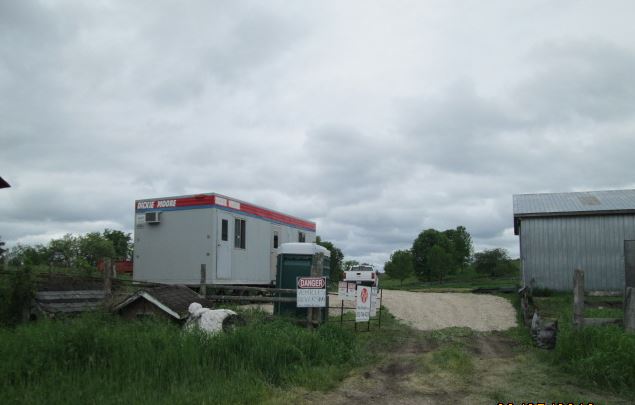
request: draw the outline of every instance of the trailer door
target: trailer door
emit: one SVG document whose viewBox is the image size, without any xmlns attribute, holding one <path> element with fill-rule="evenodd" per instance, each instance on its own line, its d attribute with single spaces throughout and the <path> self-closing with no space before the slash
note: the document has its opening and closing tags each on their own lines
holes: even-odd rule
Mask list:
<svg viewBox="0 0 635 405">
<path fill-rule="evenodd" d="M 231 241 L 233 240 L 231 223 L 232 217 L 225 213 L 219 210 L 218 219 L 217 251 L 216 258 L 217 258 L 216 267 L 217 279 L 231 279 L 231 256 L 232 250 Z"/>
<path fill-rule="evenodd" d="M 280 227 L 276 226 L 272 226 L 271 248 L 270 251 L 270 274 L 271 280 L 276 280 L 276 270 L 278 249 L 281 243 L 282 243 L 281 238 L 281 234 Z"/>
</svg>

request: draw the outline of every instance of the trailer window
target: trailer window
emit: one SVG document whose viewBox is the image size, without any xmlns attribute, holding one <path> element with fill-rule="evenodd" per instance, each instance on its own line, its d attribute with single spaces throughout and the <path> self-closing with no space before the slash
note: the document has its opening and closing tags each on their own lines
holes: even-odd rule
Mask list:
<svg viewBox="0 0 635 405">
<path fill-rule="evenodd" d="M 306 240 L 306 238 L 305 233 L 301 232 L 298 232 L 298 242 L 305 242 Z"/>
<path fill-rule="evenodd" d="M 279 241 L 278 236 L 278 232 L 276 231 L 274 231 L 273 242 L 273 248 L 276 249 L 278 248 Z"/>
<path fill-rule="evenodd" d="M 228 220 L 226 219 L 222 219 L 221 233 L 221 237 L 222 241 L 228 241 Z"/>
<path fill-rule="evenodd" d="M 246 241 L 246 221 L 243 219 L 235 219 L 235 248 L 246 249 L 245 239 Z"/>
</svg>

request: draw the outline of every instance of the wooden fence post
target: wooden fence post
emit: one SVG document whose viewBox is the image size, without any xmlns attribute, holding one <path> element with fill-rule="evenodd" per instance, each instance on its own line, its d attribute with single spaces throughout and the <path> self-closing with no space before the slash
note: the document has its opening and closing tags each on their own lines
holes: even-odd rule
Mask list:
<svg viewBox="0 0 635 405">
<path fill-rule="evenodd" d="M 324 254 L 320 252 L 315 254 L 314 254 L 310 272 L 310 277 L 318 277 L 323 275 L 323 260 Z M 307 308 L 307 328 L 312 328 L 314 323 L 315 319 L 320 317 L 321 309 L 315 308 Z"/>
<path fill-rule="evenodd" d="M 635 288 L 631 287 L 627 287 L 625 291 L 624 302 L 624 327 L 627 332 L 635 333 Z"/>
<path fill-rule="evenodd" d="M 573 322 L 575 327 L 579 329 L 584 326 L 584 272 L 580 269 L 575 269 L 574 273 L 573 284 Z"/>
<path fill-rule="evenodd" d="M 112 286 L 111 277 L 112 273 L 111 260 L 110 258 L 103 258 L 103 265 L 104 283 L 103 287 L 104 297 L 104 306 L 109 307 L 112 296 Z"/>
<path fill-rule="evenodd" d="M 112 278 L 116 280 L 118 278 L 117 271 L 117 266 L 115 261 L 113 259 L 112 266 L 112 270 L 111 268 L 112 274 Z"/>
<path fill-rule="evenodd" d="M 206 296 L 206 264 L 201 264 L 200 273 L 201 278 L 199 291 L 200 295 L 205 296 Z"/>
</svg>

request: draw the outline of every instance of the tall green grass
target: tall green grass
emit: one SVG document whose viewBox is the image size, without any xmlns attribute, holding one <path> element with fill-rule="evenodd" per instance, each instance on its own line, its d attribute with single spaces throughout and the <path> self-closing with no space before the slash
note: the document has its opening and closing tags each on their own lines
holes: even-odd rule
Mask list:
<svg viewBox="0 0 635 405">
<path fill-rule="evenodd" d="M 621 391 L 626 390 L 635 392 L 635 335 L 624 332 L 622 328 L 615 326 L 587 327 L 579 331 L 567 325 L 562 328 L 559 334 L 553 360 L 567 371 L 599 386 Z"/>
<path fill-rule="evenodd" d="M 355 335 L 334 325 L 326 325 L 313 332 L 282 321 L 252 323 L 231 333 L 212 336 L 201 333 L 184 332 L 173 325 L 157 321 L 126 322 L 104 314 L 100 316 L 91 315 L 65 321 L 44 321 L 11 329 L 0 329 L 0 403 L 240 403 L 257 403 L 268 397 L 274 387 L 301 385 L 314 389 L 330 387 L 343 377 L 356 357 Z"/>
</svg>

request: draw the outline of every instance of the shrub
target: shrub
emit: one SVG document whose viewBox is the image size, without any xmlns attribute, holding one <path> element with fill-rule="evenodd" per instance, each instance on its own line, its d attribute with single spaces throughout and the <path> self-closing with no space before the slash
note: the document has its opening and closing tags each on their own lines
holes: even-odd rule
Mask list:
<svg viewBox="0 0 635 405">
<path fill-rule="evenodd" d="M 514 272 L 515 268 L 506 250 L 499 248 L 494 249 L 485 250 L 474 255 L 473 265 L 477 273 L 484 274 L 488 274 L 493 277 L 501 276 L 511 274 Z"/>
<path fill-rule="evenodd" d="M 11 273 L 6 280 L 5 284 L 0 286 L 0 325 L 14 326 L 27 318 L 26 315 L 31 306 L 35 293 L 34 279 L 30 267 L 25 267 L 24 269 Z"/>
</svg>

